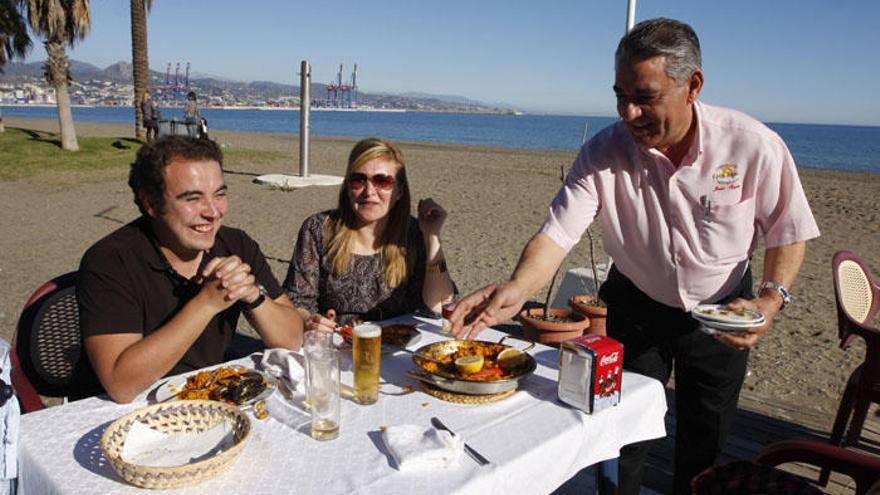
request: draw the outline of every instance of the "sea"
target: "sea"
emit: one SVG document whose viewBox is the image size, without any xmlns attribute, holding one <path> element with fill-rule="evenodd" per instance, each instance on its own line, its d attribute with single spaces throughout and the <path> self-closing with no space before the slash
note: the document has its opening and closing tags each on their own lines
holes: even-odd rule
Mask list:
<svg viewBox="0 0 880 495">
<path fill-rule="evenodd" d="M 337 136 L 359 138 L 375 136 L 396 140 L 496 146 L 501 147 L 574 151 L 580 147 L 585 131 L 588 137 L 614 122 L 617 118 L 550 115 L 507 115 L 419 112 L 342 111 L 312 111 L 310 131 L 312 136 Z M 880 173 L 880 127 L 866 126 L 777 123 L 767 122 L 768 126 L 779 134 L 788 145 L 799 167 Z M 280 133 L 299 133 L 299 110 L 221 109 L 206 108 L 201 110 L 201 115 L 208 120 L 210 129 Z M 127 124 L 133 121 L 133 111 L 127 107 L 74 107 L 74 121 L 82 121 Z M 50 119 L 57 119 L 56 107 L 16 106 L 0 106 L 3 115 Z M 182 108 L 164 108 L 162 118 L 183 120 Z"/>
</svg>

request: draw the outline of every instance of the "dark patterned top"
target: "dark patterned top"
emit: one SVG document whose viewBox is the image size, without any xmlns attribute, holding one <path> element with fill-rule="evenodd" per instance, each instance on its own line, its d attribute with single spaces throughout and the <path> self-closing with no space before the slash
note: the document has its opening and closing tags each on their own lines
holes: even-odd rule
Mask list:
<svg viewBox="0 0 880 495">
<path fill-rule="evenodd" d="M 410 219 L 409 234 L 416 258 L 414 271 L 401 286 L 391 289 L 386 286 L 381 261 L 381 254 L 369 255 L 353 255 L 350 269 L 340 277 L 334 276 L 330 260 L 326 255 L 327 243 L 324 237 L 324 223 L 334 211 L 325 211 L 313 215 L 306 219 L 301 227 L 289 270 L 282 286 L 297 307 L 305 309 L 312 313 L 325 314 L 328 309 L 334 309 L 337 315 L 336 322 L 347 324 L 354 320 L 377 321 L 408 313 L 430 311 L 423 302 L 422 289 L 424 283 L 426 254 L 423 237 L 415 218 Z"/>
</svg>

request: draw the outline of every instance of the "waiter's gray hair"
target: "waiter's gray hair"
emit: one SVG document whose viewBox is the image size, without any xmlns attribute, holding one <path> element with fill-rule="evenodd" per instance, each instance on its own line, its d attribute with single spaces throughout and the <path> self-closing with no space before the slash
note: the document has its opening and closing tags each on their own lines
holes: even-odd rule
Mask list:
<svg viewBox="0 0 880 495">
<path fill-rule="evenodd" d="M 618 64 L 625 60 L 636 62 L 663 55 L 666 59 L 666 73 L 679 85 L 684 84 L 695 70 L 701 69 L 701 51 L 698 37 L 693 29 L 687 24 L 676 20 L 665 18 L 656 18 L 643 21 L 635 25 L 620 41 L 615 54 L 615 63 Z"/>
</svg>

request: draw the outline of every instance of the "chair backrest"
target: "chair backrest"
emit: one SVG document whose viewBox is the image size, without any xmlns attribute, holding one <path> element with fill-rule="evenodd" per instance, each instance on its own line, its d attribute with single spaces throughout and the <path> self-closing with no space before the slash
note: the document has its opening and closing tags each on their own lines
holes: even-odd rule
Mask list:
<svg viewBox="0 0 880 495">
<path fill-rule="evenodd" d="M 53 279 L 37 289 L 25 305 L 19 320 L 14 341 L 14 352 L 24 378 L 40 395 L 54 397 L 66 397 L 71 395 L 72 389 L 81 384 L 76 383 L 87 361 L 82 349 L 76 294 L 76 272 L 71 272 Z M 28 384 L 16 383 L 16 389 L 27 388 Z M 25 405 L 25 411 L 30 409 Z"/>
<path fill-rule="evenodd" d="M 839 251 L 833 256 L 832 265 L 839 324 L 839 329 L 842 347 L 848 345 L 856 333 L 862 334 L 859 330 L 871 329 L 870 323 L 880 308 L 879 288 L 865 263 L 853 253 L 846 251 Z"/>
</svg>

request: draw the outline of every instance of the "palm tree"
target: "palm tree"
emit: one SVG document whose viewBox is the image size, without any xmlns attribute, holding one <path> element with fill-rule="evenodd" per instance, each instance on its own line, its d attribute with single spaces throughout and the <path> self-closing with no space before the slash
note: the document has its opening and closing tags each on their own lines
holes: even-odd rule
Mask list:
<svg viewBox="0 0 880 495">
<path fill-rule="evenodd" d="M 138 138 L 144 137 L 143 114 L 141 104 L 144 95 L 149 89 L 149 72 L 146 16 L 152 5 L 152 0 L 131 0 L 130 6 L 131 14 L 132 62 L 134 93 L 134 101 L 136 122 L 135 131 Z"/>
<path fill-rule="evenodd" d="M 89 0 L 18 0 L 26 7 L 27 15 L 32 32 L 36 35 L 43 37 L 48 56 L 44 67 L 46 79 L 55 90 L 61 136 L 62 149 L 70 151 L 79 151 L 71 110 L 68 85 L 70 79 L 70 69 L 65 50 L 66 45 L 72 46 L 75 41 L 83 39 L 90 29 L 90 15 Z"/>
<path fill-rule="evenodd" d="M 0 0 L 0 73 L 3 73 L 3 67 L 7 62 L 16 57 L 23 58 L 31 45 L 31 41 L 27 31 L 27 26 L 17 7 L 17 0 Z M 2 114 L 0 114 L 0 133 L 5 132 L 5 126 L 3 122 Z"/>
<path fill-rule="evenodd" d="M 0 0 L 0 73 L 2 73 L 3 66 L 12 59 L 17 57 L 23 58 L 30 47 L 31 41 L 27 31 L 27 24 L 17 8 L 17 0 Z"/>
</svg>

